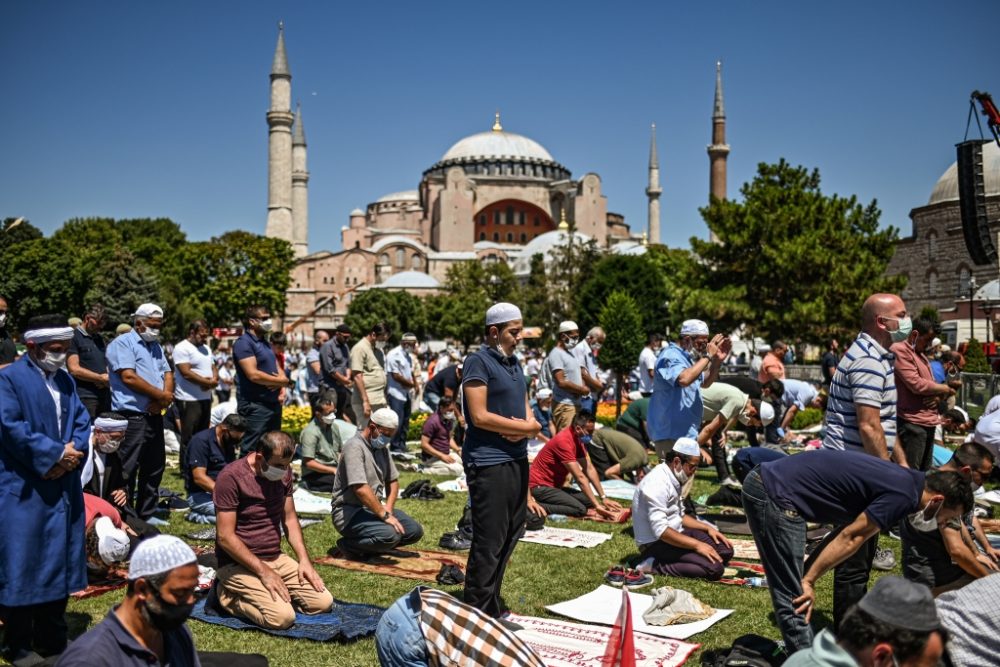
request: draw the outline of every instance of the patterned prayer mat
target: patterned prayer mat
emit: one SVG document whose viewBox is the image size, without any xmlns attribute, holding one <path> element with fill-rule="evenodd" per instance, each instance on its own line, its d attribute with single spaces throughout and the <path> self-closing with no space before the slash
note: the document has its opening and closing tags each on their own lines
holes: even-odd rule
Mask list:
<svg viewBox="0 0 1000 667">
<path fill-rule="evenodd" d="M 335 549 L 329 555 L 313 560 L 317 564 L 338 567 L 343 569 L 367 572 L 415 580 L 434 582 L 443 564 L 452 565 L 465 572 L 467 556 L 460 553 L 418 550 L 414 549 L 398 549 L 393 552 L 374 557 L 367 561 L 356 561 L 345 558 L 342 553 Z"/>
<path fill-rule="evenodd" d="M 613 535 L 606 533 L 558 528 L 546 526 L 540 530 L 525 532 L 519 541 L 524 542 L 571 548 L 579 547 L 586 548 L 593 548 L 611 539 Z"/>
</svg>

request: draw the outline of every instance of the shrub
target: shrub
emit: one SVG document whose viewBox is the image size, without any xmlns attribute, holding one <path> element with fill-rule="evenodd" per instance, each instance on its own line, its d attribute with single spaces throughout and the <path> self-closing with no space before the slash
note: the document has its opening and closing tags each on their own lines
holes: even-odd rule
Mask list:
<svg viewBox="0 0 1000 667">
<path fill-rule="evenodd" d="M 797 412 L 792 421 L 791 425 L 791 429 L 795 430 L 807 428 L 821 422 L 824 416 L 823 409 L 809 407 Z"/>
</svg>

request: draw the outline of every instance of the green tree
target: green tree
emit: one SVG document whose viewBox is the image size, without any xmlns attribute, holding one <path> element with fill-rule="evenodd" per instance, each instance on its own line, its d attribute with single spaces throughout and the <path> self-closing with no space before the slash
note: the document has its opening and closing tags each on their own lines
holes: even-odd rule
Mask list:
<svg viewBox="0 0 1000 667">
<path fill-rule="evenodd" d="M 429 332 L 436 336 L 452 338 L 460 342 L 467 348 L 479 341 L 483 333 L 486 310 L 494 303 L 501 301 L 510 301 L 520 306 L 520 291 L 516 277 L 506 263 L 494 263 L 485 265 L 476 261 L 467 261 L 454 264 L 447 271 L 444 287 L 446 293 L 426 299 L 426 307 L 429 314 Z"/>
<path fill-rule="evenodd" d="M 12 245 L 2 256 L 3 270 L 0 274 L 0 292 L 7 296 L 11 310 L 10 317 L 14 330 L 21 331 L 28 318 L 39 314 L 60 313 L 71 316 L 80 312 L 89 276 L 83 275 L 74 249 L 51 239 L 35 238 Z"/>
<path fill-rule="evenodd" d="M 984 351 L 983 346 L 975 337 L 969 339 L 966 350 L 964 372 L 971 373 L 975 373 L 990 374 L 992 371 Z"/>
<path fill-rule="evenodd" d="M 11 247 L 24 241 L 39 239 L 43 237 L 42 232 L 27 220 L 23 218 L 13 218 L 9 217 L 4 219 L 0 226 L 0 257 Z"/>
<path fill-rule="evenodd" d="M 119 323 L 129 323 L 140 304 L 157 301 L 159 295 L 157 281 L 153 273 L 144 263 L 137 260 L 133 254 L 121 246 L 114 248 L 114 254 L 104 264 L 101 272 L 96 275 L 93 282 L 85 294 L 85 304 L 100 303 L 107 309 L 107 326 L 113 330 Z M 164 310 L 172 316 L 169 310 Z"/>
<path fill-rule="evenodd" d="M 528 278 L 520 291 L 520 300 L 523 305 L 523 313 L 525 326 L 544 326 L 549 322 L 551 307 L 549 296 L 549 287 L 544 262 L 544 256 L 540 253 L 536 253 L 531 258 Z M 529 339 L 527 343 L 538 346 L 540 339 Z"/>
<path fill-rule="evenodd" d="M 566 243 L 554 246 L 549 252 L 550 256 L 547 273 L 547 282 L 549 289 L 549 314 L 545 327 L 548 338 L 553 339 L 560 321 L 578 319 L 576 296 L 584 283 L 593 273 L 594 267 L 602 255 L 595 240 L 583 241 L 570 232 Z"/>
<path fill-rule="evenodd" d="M 931 305 L 925 305 L 920 311 L 918 317 L 921 318 L 926 318 L 936 322 L 940 323 L 940 316 L 939 312 L 937 308 Z"/>
<path fill-rule="evenodd" d="M 357 337 L 367 334 L 377 322 L 386 322 L 392 330 L 391 341 L 398 342 L 404 333 L 411 332 L 422 338 L 426 335 L 426 327 L 427 321 L 424 304 L 420 299 L 404 291 L 392 291 L 384 289 L 370 289 L 353 294 L 344 322 L 350 327 Z"/>
<path fill-rule="evenodd" d="M 701 213 L 719 243 L 692 238 L 691 243 L 699 265 L 687 268 L 696 287 L 678 295 L 678 306 L 688 317 L 702 317 L 726 332 L 743 325 L 749 334 L 769 339 L 783 337 L 817 343 L 832 337 L 850 338 L 856 330 L 858 312 L 866 297 L 875 292 L 899 292 L 903 281 L 883 275 L 899 234 L 896 228 L 879 229 L 880 212 L 875 201 L 862 207 L 855 197 L 826 196 L 820 189 L 820 172 L 790 165 L 782 159 L 778 164 L 760 164 L 755 179 L 741 188 L 742 201 L 714 199 Z"/>
<path fill-rule="evenodd" d="M 667 304 L 670 295 L 667 282 L 647 255 L 628 255 L 608 254 L 598 261 L 576 294 L 577 304 L 578 324 L 585 330 L 596 324 L 610 294 L 625 287 L 636 304 L 641 318 L 640 333 L 663 332 L 668 324 Z"/>
<path fill-rule="evenodd" d="M 624 379 L 634 366 L 645 342 L 642 326 L 642 320 L 638 303 L 624 290 L 615 290 L 608 295 L 598 316 L 598 321 L 606 334 L 606 340 L 600 352 L 600 362 L 602 366 L 612 371 L 616 380 L 616 415 L 620 416 Z"/>
</svg>

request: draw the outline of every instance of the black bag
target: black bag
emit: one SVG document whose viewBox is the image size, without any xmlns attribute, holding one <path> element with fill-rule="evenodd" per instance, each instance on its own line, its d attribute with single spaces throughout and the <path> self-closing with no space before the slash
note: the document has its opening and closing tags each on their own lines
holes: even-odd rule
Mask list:
<svg viewBox="0 0 1000 667">
<path fill-rule="evenodd" d="M 747 634 L 736 639 L 731 647 L 727 649 L 707 651 L 702 655 L 702 667 L 778 667 L 784 663 L 787 658 L 787 654 L 782 646 L 770 639 L 754 634 Z"/>
<path fill-rule="evenodd" d="M 402 498 L 410 499 L 429 500 L 444 499 L 444 494 L 432 484 L 431 480 L 427 479 L 421 479 L 413 482 L 408 485 L 401 495 Z"/>
</svg>

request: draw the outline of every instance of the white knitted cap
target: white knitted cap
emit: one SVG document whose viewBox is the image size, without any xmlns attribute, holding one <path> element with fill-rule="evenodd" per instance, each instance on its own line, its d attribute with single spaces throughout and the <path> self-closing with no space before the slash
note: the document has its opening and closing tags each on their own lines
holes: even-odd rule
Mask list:
<svg viewBox="0 0 1000 667">
<path fill-rule="evenodd" d="M 128 578 L 133 581 L 140 578 L 165 573 L 176 568 L 196 562 L 196 556 L 192 549 L 178 537 L 167 535 L 159 535 L 143 541 L 138 545 L 132 555 L 130 563 Z"/>
</svg>

